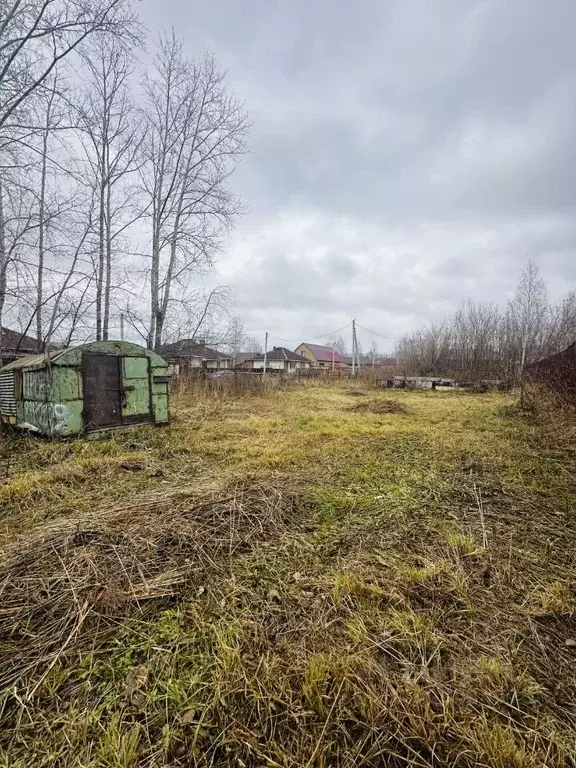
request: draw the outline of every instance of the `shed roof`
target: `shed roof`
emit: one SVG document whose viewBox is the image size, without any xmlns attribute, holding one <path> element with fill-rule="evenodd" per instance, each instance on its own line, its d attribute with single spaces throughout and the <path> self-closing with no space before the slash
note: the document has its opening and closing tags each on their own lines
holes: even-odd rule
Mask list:
<svg viewBox="0 0 576 768">
<path fill-rule="evenodd" d="M 29 368 L 37 368 L 42 367 L 49 362 L 52 363 L 62 355 L 70 351 L 68 348 L 19 358 L 2 367 L 2 371 Z"/>
<path fill-rule="evenodd" d="M 306 346 L 314 356 L 317 361 L 328 362 L 344 363 L 345 361 L 342 355 L 337 350 L 333 350 L 333 348 L 328 346 L 305 343 L 301 346 Z"/>
<path fill-rule="evenodd" d="M 156 365 L 165 365 L 165 361 L 156 353 L 141 346 L 130 342 L 116 341 L 102 341 L 100 342 L 90 342 L 79 346 L 50 351 L 40 354 L 19 358 L 3 366 L 0 370 L 5 371 L 20 369 L 27 370 L 40 369 L 47 365 L 57 365 L 78 364 L 74 357 L 85 352 L 125 355 L 139 355 L 150 357 Z"/>
</svg>

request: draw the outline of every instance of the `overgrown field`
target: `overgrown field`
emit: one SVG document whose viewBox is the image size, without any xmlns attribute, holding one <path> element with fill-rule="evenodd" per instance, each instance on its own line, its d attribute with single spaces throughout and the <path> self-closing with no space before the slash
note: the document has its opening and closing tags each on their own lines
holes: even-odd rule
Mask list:
<svg viewBox="0 0 576 768">
<path fill-rule="evenodd" d="M 174 766 L 318 768 L 363 766 L 554 767 L 576 765 L 576 431 L 568 420 L 519 411 L 507 395 L 362 390 L 346 385 L 301 387 L 260 397 L 222 400 L 181 395 L 173 400 L 170 429 L 147 428 L 101 441 L 47 442 L 5 434 L 0 445 L 0 708 L 1 714 L 0 767 L 123 768 Z"/>
</svg>

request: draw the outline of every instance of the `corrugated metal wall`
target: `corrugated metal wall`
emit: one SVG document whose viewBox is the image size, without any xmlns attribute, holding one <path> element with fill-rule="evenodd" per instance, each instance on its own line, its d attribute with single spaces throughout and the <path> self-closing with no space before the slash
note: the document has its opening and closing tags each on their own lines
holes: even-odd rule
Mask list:
<svg viewBox="0 0 576 768">
<path fill-rule="evenodd" d="M 16 402 L 14 396 L 14 371 L 6 371 L 0 373 L 0 413 L 11 416 L 16 416 Z"/>
</svg>

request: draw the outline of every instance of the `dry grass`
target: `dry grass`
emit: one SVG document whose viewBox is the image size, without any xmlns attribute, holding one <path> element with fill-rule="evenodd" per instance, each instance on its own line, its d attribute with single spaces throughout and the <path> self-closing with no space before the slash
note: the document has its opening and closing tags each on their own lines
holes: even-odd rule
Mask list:
<svg viewBox="0 0 576 768">
<path fill-rule="evenodd" d="M 23 686 L 24 698 L 30 699 L 62 655 L 88 636 L 92 644 L 99 633 L 107 630 L 112 616 L 121 615 L 146 601 L 172 597 L 193 586 L 199 576 L 204 581 L 223 558 L 227 562 L 240 551 L 250 550 L 254 540 L 272 535 L 284 518 L 291 517 L 294 507 L 294 494 L 253 484 L 248 488 L 236 487 L 225 497 L 195 499 L 189 491 L 171 491 L 140 504 L 108 509 L 104 515 L 85 516 L 30 531 L 25 540 L 9 550 L 0 571 L 3 629 L 6 634 L 0 634 L 0 688 L 6 690 L 15 682 Z"/>
<path fill-rule="evenodd" d="M 359 402 L 347 408 L 350 410 L 356 412 L 374 413 L 378 414 L 391 413 L 408 413 L 408 409 L 406 405 L 396 400 L 380 399 L 363 402 Z"/>
<path fill-rule="evenodd" d="M 576 627 L 574 452 L 568 441 L 552 440 L 551 416 L 511 413 L 511 399 L 501 394 L 398 392 L 369 400 L 408 408 L 405 419 L 377 419 L 373 412 L 349 411 L 349 388 L 316 384 L 255 399 L 176 396 L 170 430 L 146 430 L 98 443 L 47 443 L 7 437 L 3 457 L 9 457 L 2 491 L 4 528 L 0 618 L 1 765 L 12 768 L 124 768 L 174 766 L 350 767 L 359 766 L 558 767 L 576 764 L 576 711 L 574 702 Z"/>
</svg>

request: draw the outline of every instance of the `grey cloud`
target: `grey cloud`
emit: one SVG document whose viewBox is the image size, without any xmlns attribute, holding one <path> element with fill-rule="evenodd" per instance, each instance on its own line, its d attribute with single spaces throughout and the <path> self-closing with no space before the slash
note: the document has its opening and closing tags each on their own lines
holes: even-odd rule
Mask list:
<svg viewBox="0 0 576 768">
<path fill-rule="evenodd" d="M 505 300 L 528 258 L 536 259 L 556 296 L 576 281 L 576 158 L 576 48 L 573 43 L 576 5 L 570 0 L 548 3 L 537 0 L 413 0 L 357 0 L 293 0 L 286 2 L 218 0 L 199 6 L 180 0 L 162 6 L 153 0 L 144 0 L 141 7 L 151 26 L 171 23 L 183 34 L 191 53 L 210 46 L 228 69 L 231 85 L 246 102 L 254 123 L 250 153 L 231 181 L 251 210 L 232 236 L 221 264 L 223 278 L 236 289 L 238 311 L 250 322 L 276 326 L 275 333 L 290 335 L 345 322 L 355 312 L 394 334 L 452 309 L 462 298 Z"/>
</svg>

